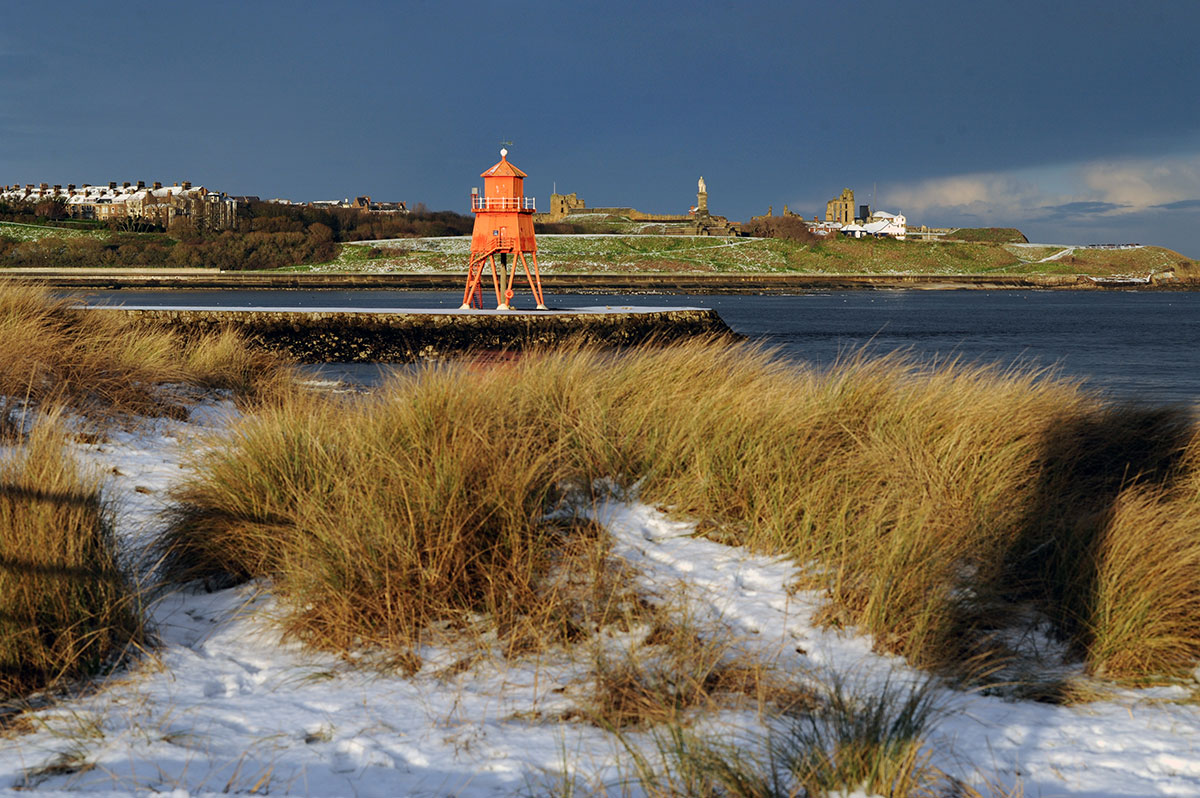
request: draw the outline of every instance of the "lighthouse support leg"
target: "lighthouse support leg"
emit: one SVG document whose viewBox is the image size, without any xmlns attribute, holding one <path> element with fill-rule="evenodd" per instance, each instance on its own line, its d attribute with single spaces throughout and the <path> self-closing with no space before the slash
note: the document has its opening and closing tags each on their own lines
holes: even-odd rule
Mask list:
<svg viewBox="0 0 1200 798">
<path fill-rule="evenodd" d="M 540 280 L 535 280 L 533 275 L 530 270 L 528 259 L 525 257 L 525 253 L 521 252 L 519 255 L 521 262 L 538 309 L 545 309 L 545 307 L 541 292 Z"/>
<path fill-rule="evenodd" d="M 469 261 L 467 281 L 464 293 L 463 302 L 460 309 L 464 310 L 469 309 L 473 304 L 472 300 L 480 294 L 481 284 L 485 260 L 482 256 L 478 258 L 473 258 Z M 480 308 L 483 306 L 480 302 Z"/>
<path fill-rule="evenodd" d="M 535 291 L 535 295 L 537 303 L 537 309 L 544 310 L 548 309 L 544 303 L 544 295 L 540 280 L 540 274 L 538 266 L 536 251 L 532 251 L 531 255 L 533 266 L 533 272 L 534 276 L 533 285 L 536 285 Z"/>
<path fill-rule="evenodd" d="M 490 255 L 488 258 L 491 268 L 494 286 L 497 302 L 497 308 L 500 308 L 504 303 L 502 299 L 500 280 L 498 276 L 494 255 Z"/>
<path fill-rule="evenodd" d="M 517 261 L 520 260 L 523 262 L 523 253 L 519 252 L 515 254 L 513 267 L 509 276 L 508 285 L 506 296 L 511 298 L 515 282 L 517 271 Z"/>
<path fill-rule="evenodd" d="M 501 299 L 498 304 L 497 309 L 502 310 L 511 310 L 510 302 L 513 295 L 512 286 L 516 271 L 515 259 L 510 272 L 507 261 L 507 253 L 501 253 L 501 263 L 500 284 L 503 288 L 503 294 Z"/>
</svg>

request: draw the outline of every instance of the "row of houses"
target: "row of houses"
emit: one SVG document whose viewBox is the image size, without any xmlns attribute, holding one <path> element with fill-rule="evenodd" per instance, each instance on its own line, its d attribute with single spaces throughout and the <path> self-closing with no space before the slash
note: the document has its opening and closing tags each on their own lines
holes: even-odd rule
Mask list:
<svg viewBox="0 0 1200 798">
<path fill-rule="evenodd" d="M 357 210 L 361 212 L 383 214 L 407 214 L 409 211 L 404 201 L 387 202 L 375 201 L 368 195 L 355 197 L 353 201 L 348 198 L 341 200 L 321 200 L 309 202 L 297 202 L 287 199 L 277 198 L 266 200 L 272 204 L 295 205 L 326 209 L 340 208 Z M 256 197 L 247 197 L 252 201 L 261 201 Z"/>
<path fill-rule="evenodd" d="M 209 230 L 231 229 L 237 225 L 237 201 L 233 198 L 184 181 L 165 188 L 159 181 L 147 186 L 139 180 L 136 184 L 110 182 L 105 186 L 88 184 L 61 186 L 42 183 L 36 187 L 32 184 L 3 186 L 0 192 L 0 200 L 35 205 L 50 201 L 62 202 L 66 214 L 72 218 L 105 221 L 139 221 L 165 228 L 178 218 L 188 218 L 198 229 Z"/>
</svg>

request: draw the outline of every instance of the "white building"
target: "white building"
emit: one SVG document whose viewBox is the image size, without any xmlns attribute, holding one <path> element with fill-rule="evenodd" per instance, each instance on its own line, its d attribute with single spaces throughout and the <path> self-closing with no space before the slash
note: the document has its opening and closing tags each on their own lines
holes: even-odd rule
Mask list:
<svg viewBox="0 0 1200 798">
<path fill-rule="evenodd" d="M 901 214 L 894 214 L 882 211 L 874 211 L 867 222 L 843 225 L 840 230 L 842 234 L 858 238 L 866 236 L 881 237 L 890 237 L 900 240 L 905 240 L 906 234 L 906 218 Z"/>
</svg>

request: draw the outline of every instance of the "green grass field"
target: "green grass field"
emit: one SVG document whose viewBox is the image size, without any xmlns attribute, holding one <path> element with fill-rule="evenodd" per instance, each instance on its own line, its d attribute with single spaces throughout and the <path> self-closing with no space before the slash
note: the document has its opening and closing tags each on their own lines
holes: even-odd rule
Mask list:
<svg viewBox="0 0 1200 798">
<path fill-rule="evenodd" d="M 1173 270 L 1181 277 L 1198 273 L 1197 265 L 1177 252 L 1153 246 L 1124 250 L 1069 248 L 1057 246 L 1020 246 L 990 242 L 937 242 L 839 238 L 812 244 L 778 239 L 624 235 L 543 235 L 538 237 L 539 264 L 543 273 L 795 273 L 818 274 L 1072 274 L 1141 276 Z M 395 240 L 381 243 L 344 245 L 338 258 L 330 263 L 301 268 L 314 271 L 453 272 L 465 270 L 470 241 L 466 237 Z"/>
<path fill-rule="evenodd" d="M 778 239 L 619 234 L 553 235 L 538 235 L 539 266 L 543 273 L 610 273 L 614 274 L 741 273 L 978 275 L 983 274 L 1080 274 L 1096 276 L 1143 276 L 1171 271 L 1181 278 L 1200 278 L 1200 265 L 1173 250 L 1150 246 L 1127 249 L 1080 248 L 1052 245 L 1020 245 L 993 240 L 967 241 L 907 241 L 835 238 L 814 243 Z M 304 272 L 458 273 L 466 269 L 470 238 L 460 237 L 395 239 L 382 242 L 343 245 L 333 261 L 289 267 Z M 111 231 L 66 229 L 61 227 L 0 222 L 0 238 L 23 242 L 109 237 Z"/>
<path fill-rule="evenodd" d="M 77 229 L 59 226 L 41 225 L 0 221 L 0 237 L 23 242 L 39 240 L 47 237 L 68 238 L 79 238 L 83 237 L 104 238 L 108 236 L 109 232 L 106 228 L 98 229 Z"/>
</svg>

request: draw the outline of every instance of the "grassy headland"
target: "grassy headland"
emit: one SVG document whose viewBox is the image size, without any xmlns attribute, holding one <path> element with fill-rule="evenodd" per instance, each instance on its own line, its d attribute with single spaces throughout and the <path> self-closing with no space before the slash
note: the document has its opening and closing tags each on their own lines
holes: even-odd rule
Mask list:
<svg viewBox="0 0 1200 798">
<path fill-rule="evenodd" d="M 1185 410 L 1108 405 L 1064 381 L 952 363 L 929 368 L 894 359 L 849 361 L 828 372 L 798 370 L 748 346 L 703 342 L 613 355 L 584 350 L 544 353 L 498 368 L 434 367 L 395 380 L 369 400 L 348 405 L 311 397 L 270 408 L 239 425 L 228 444 L 201 457 L 165 544 L 176 580 L 270 577 L 290 608 L 287 623 L 294 635 L 337 651 L 372 643 L 408 653 L 430 629 L 451 629 L 482 616 L 503 639 L 563 639 L 579 632 L 549 578 L 571 537 L 544 514 L 586 498 L 597 484 L 637 485 L 642 499 L 697 520 L 713 538 L 791 557 L 801 569 L 801 585 L 826 591 L 826 623 L 869 631 L 878 645 L 926 668 L 965 675 L 989 671 L 1022 656 L 1009 642 L 1045 625 L 1095 674 L 1134 680 L 1187 673 L 1200 658 L 1200 436 Z"/>
<path fill-rule="evenodd" d="M 726 238 L 628 235 L 539 235 L 539 263 L 543 273 L 618 273 L 622 274 L 687 273 L 736 273 L 996 275 L 1011 274 L 1071 274 L 1144 276 L 1172 271 L 1180 278 L 1200 276 L 1200 266 L 1176 252 L 1161 248 L 1113 249 L 1021 246 L 991 242 L 933 242 L 835 238 L 810 242 L 771 238 Z M 315 270 L 322 271 L 453 272 L 463 271 L 470 246 L 467 238 L 414 238 L 367 245 L 344 244 L 337 259 Z"/>
<path fill-rule="evenodd" d="M 1126 249 L 1024 245 L 1019 230 L 986 228 L 958 232 L 964 240 L 927 241 L 879 239 L 752 237 L 728 238 L 611 233 L 607 234 L 538 234 L 540 266 L 545 274 L 735 274 L 758 273 L 829 275 L 1079 275 L 1144 277 L 1172 273 L 1181 280 L 1200 279 L 1200 265 L 1172 250 L 1149 246 Z M 469 248 L 470 218 L 446 212 L 379 220 L 349 211 L 314 210 L 258 203 L 235 231 L 202 233 L 181 224 L 165 232 L 138 232 L 105 228 L 65 229 L 60 222 L 39 224 L 0 222 L 0 266 L 48 268 L 98 267 L 131 268 L 218 268 L 228 271 L 279 269 L 322 272 L 459 273 L 464 270 Z"/>
</svg>

